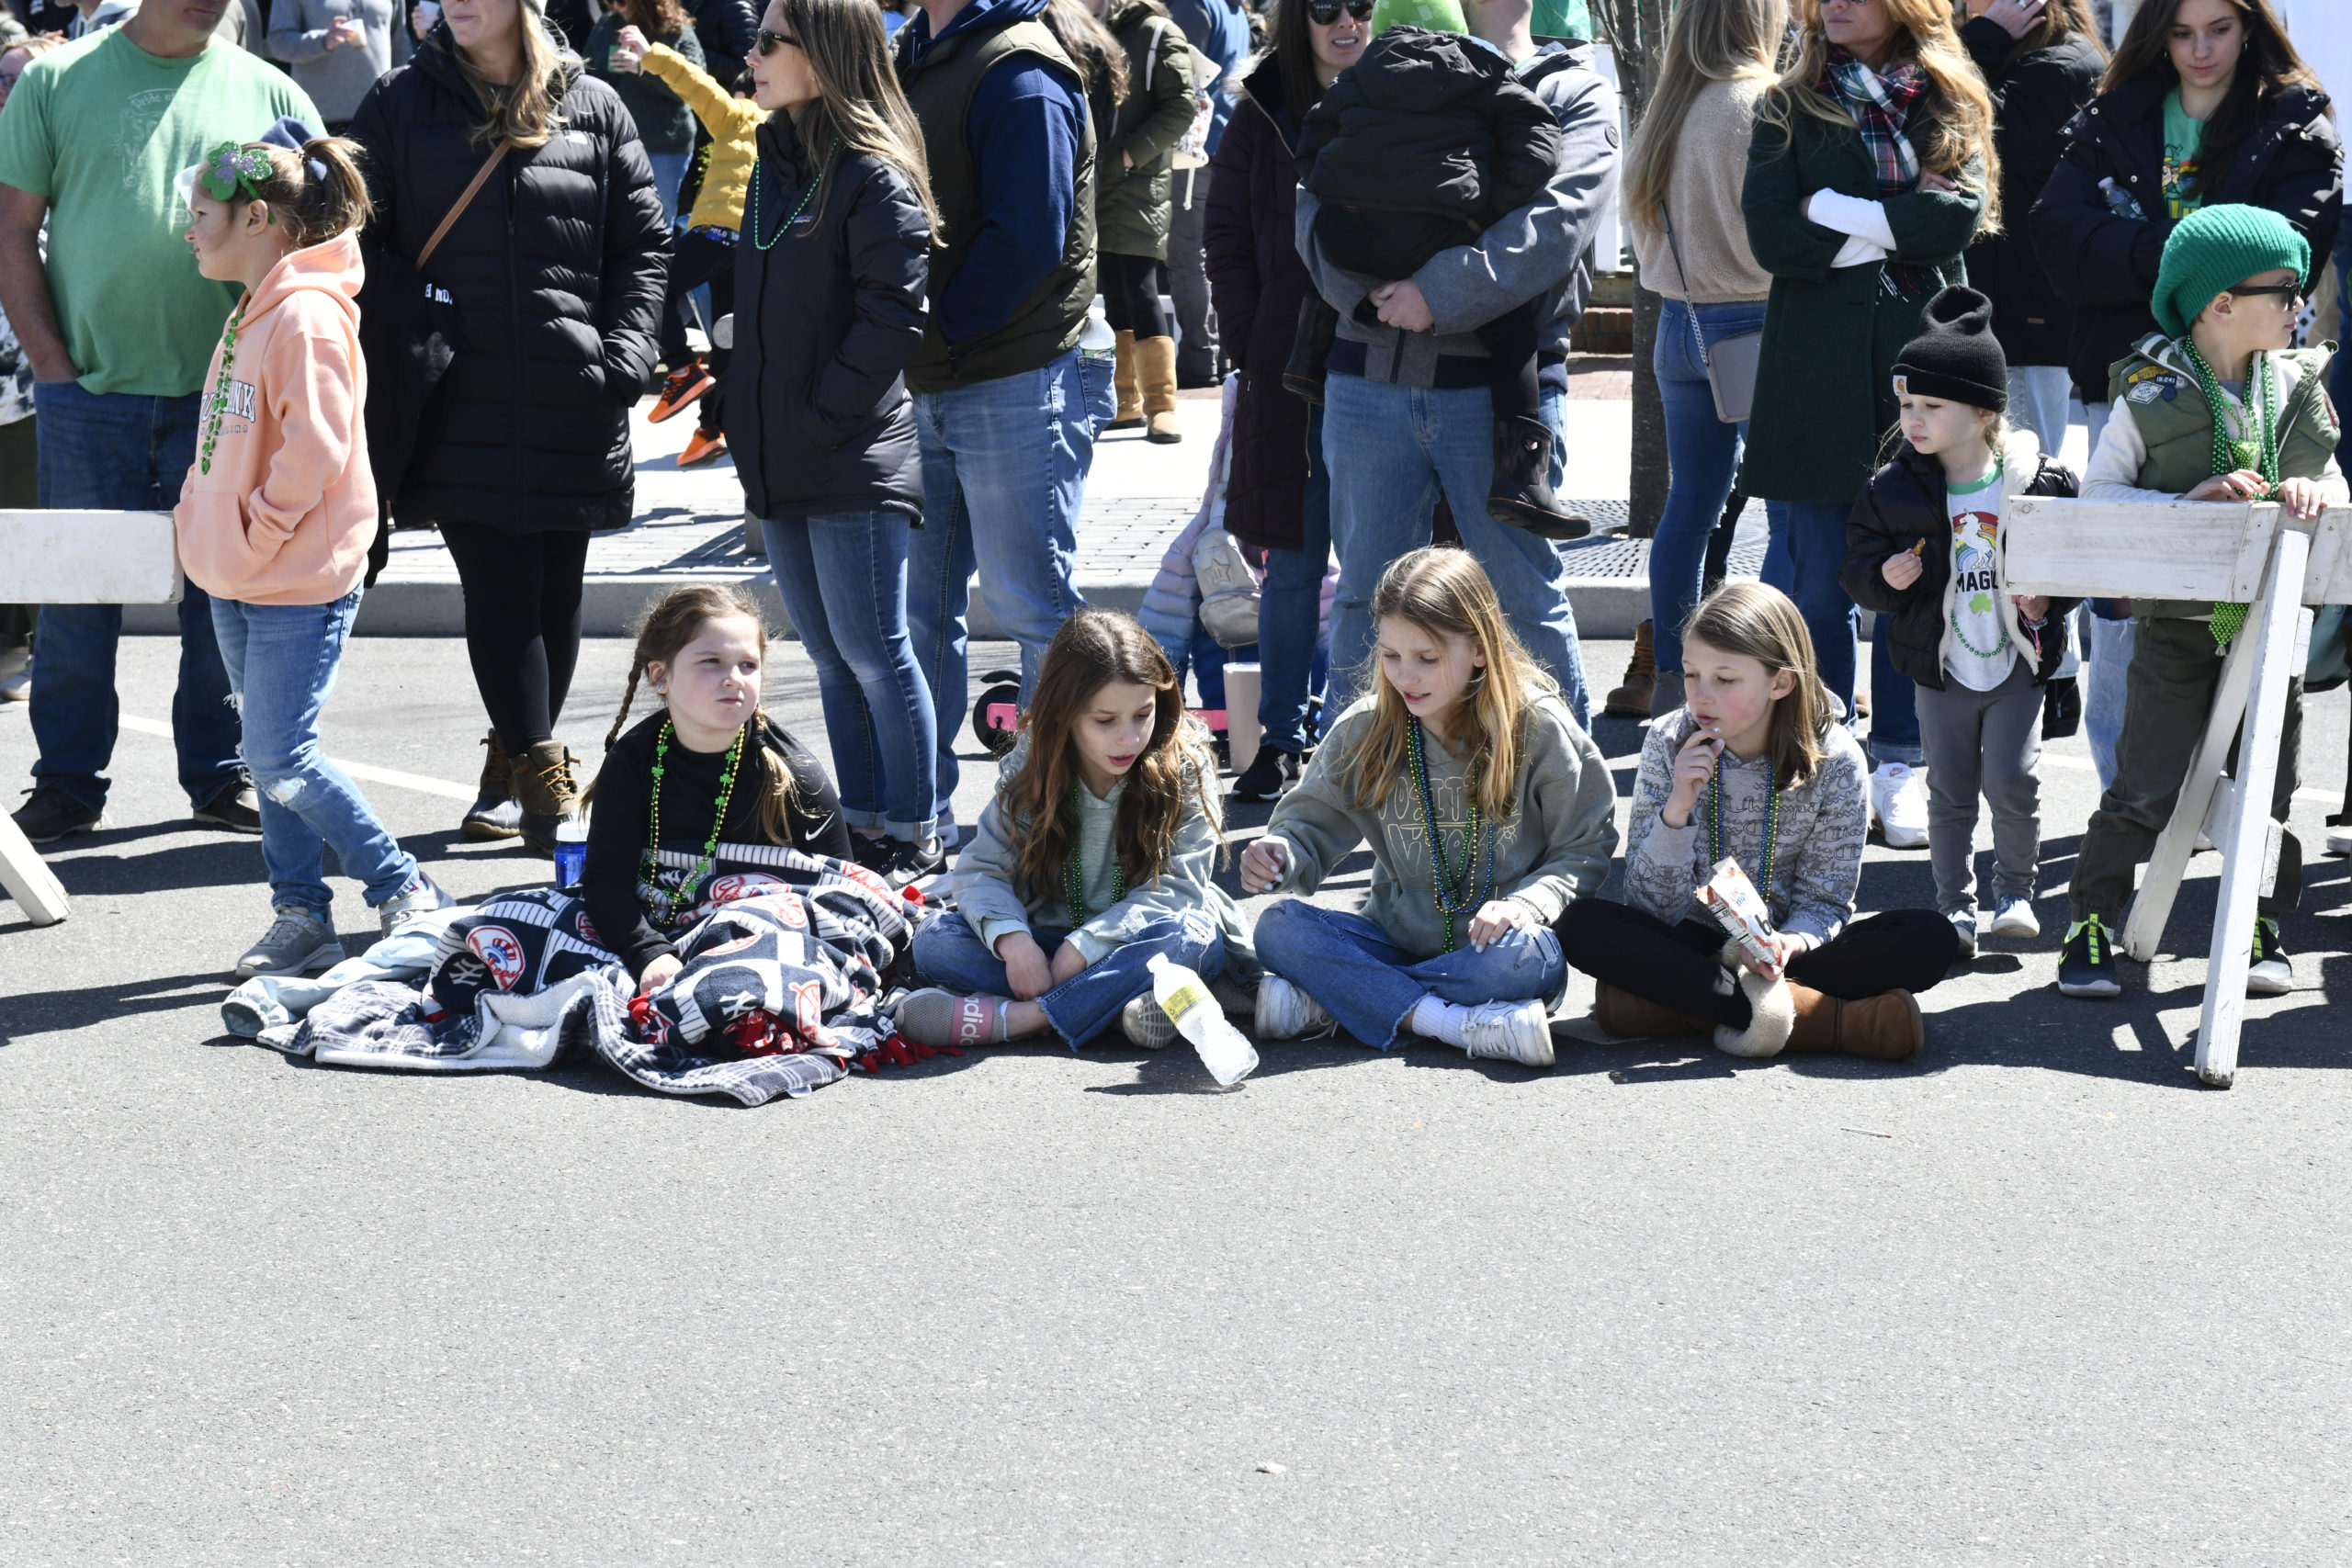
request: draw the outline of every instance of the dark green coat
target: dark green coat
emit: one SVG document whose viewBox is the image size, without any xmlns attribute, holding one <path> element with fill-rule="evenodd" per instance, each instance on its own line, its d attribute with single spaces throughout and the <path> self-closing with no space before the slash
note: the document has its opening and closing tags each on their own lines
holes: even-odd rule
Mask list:
<svg viewBox="0 0 2352 1568">
<path fill-rule="evenodd" d="M 1129 77 L 1127 96 L 1118 106 L 1114 125 L 1099 148 L 1096 211 L 1097 248 L 1102 252 L 1166 260 L 1171 212 L 1173 149 L 1194 120 L 1195 106 L 1192 50 L 1185 34 L 1163 11 L 1143 0 L 1110 0 L 1102 21 L 1125 51 Z"/>
<path fill-rule="evenodd" d="M 1941 193 L 1921 190 L 1883 198 L 1859 131 L 1799 111 L 1785 130 L 1758 117 L 1752 134 L 1742 202 L 1750 248 L 1773 278 L 1741 482 L 1747 494 L 1773 500 L 1851 504 L 1871 478 L 1884 435 L 1897 423 L 1892 365 L 1917 332 L 1921 310 L 1939 287 L 1965 280 L 1962 255 L 1983 214 L 1982 192 Z M 1830 265 L 1848 236 L 1799 216 L 1802 201 L 1822 188 L 1882 203 L 1899 246 L 1891 260 L 1922 270 L 1908 295 L 1896 292 L 1884 264 L 1833 269 Z M 1965 183 L 1982 184 L 1982 164 L 1971 164 Z"/>
</svg>

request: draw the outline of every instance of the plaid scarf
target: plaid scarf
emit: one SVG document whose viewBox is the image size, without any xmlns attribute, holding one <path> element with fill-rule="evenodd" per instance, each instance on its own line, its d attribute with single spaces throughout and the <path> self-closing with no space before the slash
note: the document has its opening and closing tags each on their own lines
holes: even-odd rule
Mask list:
<svg viewBox="0 0 2352 1568">
<path fill-rule="evenodd" d="M 1908 113 L 1924 91 L 1928 81 L 1925 71 L 1914 62 L 1876 73 L 1843 47 L 1829 47 L 1816 88 L 1841 105 L 1852 118 L 1871 157 L 1882 195 L 1906 193 L 1916 187 L 1921 171 L 1917 154 L 1904 133 Z"/>
</svg>

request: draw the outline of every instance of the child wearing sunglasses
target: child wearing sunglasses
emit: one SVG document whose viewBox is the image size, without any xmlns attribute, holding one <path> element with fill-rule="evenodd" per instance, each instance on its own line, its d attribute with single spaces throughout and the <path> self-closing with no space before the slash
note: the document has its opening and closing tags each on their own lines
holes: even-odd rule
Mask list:
<svg viewBox="0 0 2352 1568">
<path fill-rule="evenodd" d="M 1379 33 L 1357 64 L 1334 83 L 1306 118 L 1296 151 L 1301 184 L 1317 201 L 1313 237 L 1329 265 L 1383 282 L 1410 278 L 1441 252 L 1470 243 L 1498 220 L 1541 197 L 1559 158 L 1560 131 L 1551 110 L 1520 81 L 1503 54 L 1465 33 L 1453 0 L 1416 0 L 1416 16 L 1433 27 L 1395 25 Z M 1496 521 L 1554 539 L 1581 537 L 1590 523 L 1565 513 L 1549 488 L 1552 434 L 1541 417 L 1536 303 L 1529 300 L 1475 329 L 1490 357 L 1488 382 L 1495 421 L 1495 466 L 1487 507 Z M 1284 386 L 1317 403 L 1337 328 L 1337 311 L 1311 291 L 1302 310 L 1298 339 Z M 1337 21 L 1341 6 L 1333 0 L 1310 0 L 1309 17 L 1324 26 Z M 1349 16 L 1372 17 L 1372 0 L 1345 0 Z"/>
<path fill-rule="evenodd" d="M 2323 389 L 2329 352 L 2290 348 L 2310 254 L 2308 243 L 2284 218 L 2266 209 L 2229 204 L 2204 207 L 2180 222 L 2165 242 L 2151 306 L 2161 331 L 2145 336 L 2109 372 L 2110 417 L 2089 465 L 2083 493 L 2090 500 L 2240 502 L 2267 499 L 2306 521 L 2351 494 L 2335 457 L 2340 423 Z M 2136 874 L 2168 818 L 2219 682 L 2223 655 L 2248 616 L 2245 605 L 2139 600 L 2131 606 L 2137 624 L 2114 775 L 2081 842 L 2071 890 L 2073 919 L 2060 966 L 2059 988 L 2068 997 L 2106 998 L 2120 994 L 2111 949 Z M 2276 921 L 2299 900 L 2301 852 L 2293 833 L 2282 831 L 2276 881 L 2258 905 L 2248 992 L 2274 996 L 2292 988 L 2292 971 Z M 2292 681 L 2270 812 L 2283 826 L 2298 781 L 2301 682 Z"/>
</svg>

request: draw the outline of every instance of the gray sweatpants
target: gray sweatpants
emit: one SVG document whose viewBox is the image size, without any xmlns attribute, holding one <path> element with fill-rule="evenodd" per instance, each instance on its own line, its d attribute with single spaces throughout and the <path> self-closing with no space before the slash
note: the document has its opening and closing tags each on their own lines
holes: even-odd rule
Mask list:
<svg viewBox="0 0 2352 1568">
<path fill-rule="evenodd" d="M 2042 694 L 2033 683 L 2031 669 L 2021 657 L 2014 660 L 2009 677 L 1991 692 L 1975 692 L 1948 679 L 1945 690 L 1917 688 L 1917 714 L 1928 768 L 1929 844 L 1939 911 L 1974 911 L 1973 840 L 1980 793 L 1991 808 L 1996 854 L 1995 899 L 2033 897 L 2039 851 L 2039 761 Z"/>
</svg>

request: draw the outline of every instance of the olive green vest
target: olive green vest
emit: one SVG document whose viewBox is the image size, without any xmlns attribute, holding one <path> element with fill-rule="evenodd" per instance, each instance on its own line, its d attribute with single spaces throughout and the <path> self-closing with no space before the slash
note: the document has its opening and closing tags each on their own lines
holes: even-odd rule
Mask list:
<svg viewBox="0 0 2352 1568">
<path fill-rule="evenodd" d="M 2195 372 L 2175 340 L 2150 333 L 2110 369 L 2109 401 L 2128 403 L 2147 453 L 2134 481 L 2139 488 L 2182 495 L 2211 476 L 2213 419 Z M 2280 379 L 2282 435 L 2279 456 L 2279 478 L 2320 478 L 2335 452 L 2340 435 L 2335 414 L 2324 390 L 2329 349 L 2284 350 L 2266 356 Z M 2138 599 L 2133 607 L 2136 618 L 2198 618 L 2211 615 L 2211 603 Z"/>
<path fill-rule="evenodd" d="M 905 373 L 906 385 L 915 392 L 938 392 L 1040 368 L 1077 345 L 1095 291 L 1095 135 L 1081 98 L 1082 141 L 1076 167 L 1072 219 L 1062 255 L 1055 267 L 996 331 L 967 343 L 949 344 L 941 337 L 935 303 L 967 262 L 982 222 L 979 177 L 966 130 L 972 98 L 987 71 L 1011 55 L 1030 54 L 1063 70 L 1074 83 L 1083 78 L 1046 28 L 1034 18 L 976 35 L 956 35 L 934 41 L 904 85 L 922 133 L 933 196 L 940 215 L 942 240 L 935 241 L 930 262 L 928 294 L 935 308 L 927 315 L 922 345 Z"/>
</svg>

